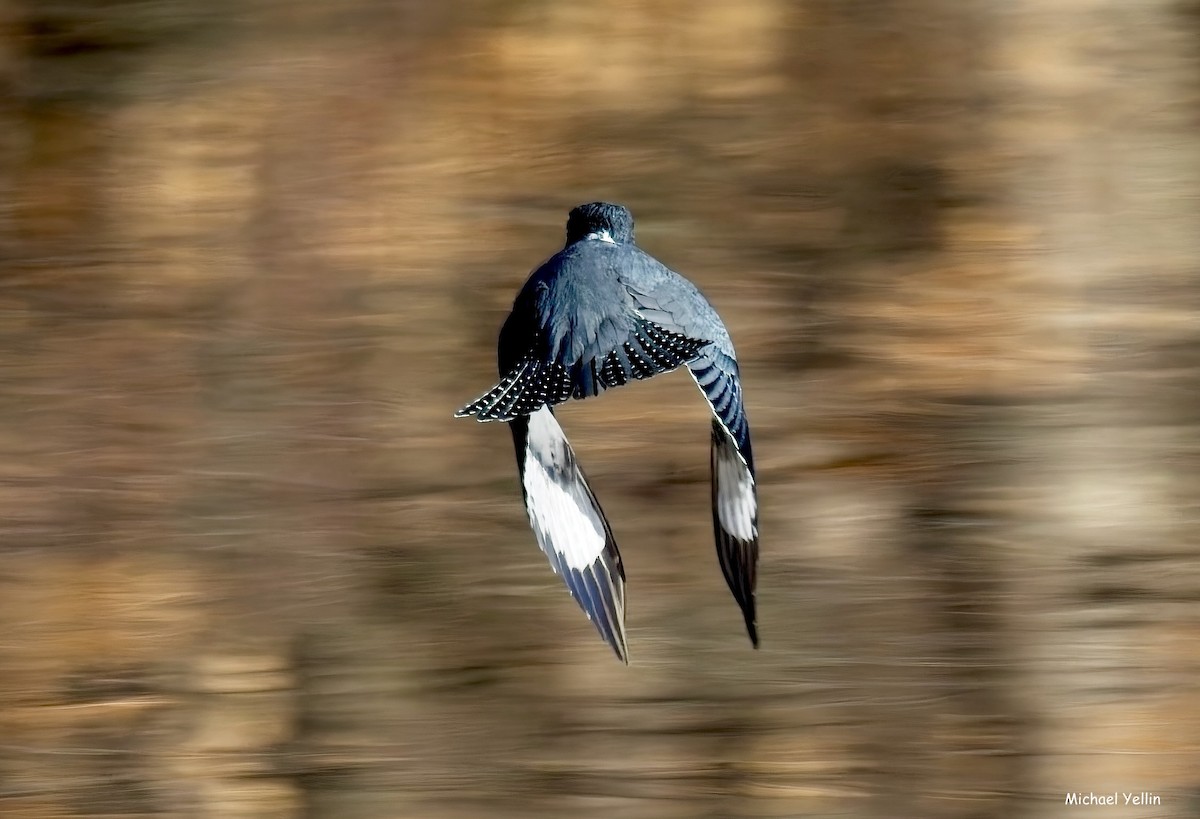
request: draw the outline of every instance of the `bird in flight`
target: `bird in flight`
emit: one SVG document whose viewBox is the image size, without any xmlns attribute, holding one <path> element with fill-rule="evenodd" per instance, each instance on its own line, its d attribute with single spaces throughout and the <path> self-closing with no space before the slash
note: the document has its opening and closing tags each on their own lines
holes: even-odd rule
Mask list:
<svg viewBox="0 0 1200 819">
<path fill-rule="evenodd" d="M 712 409 L 711 453 L 713 521 L 718 559 L 726 581 L 740 607 L 752 643 L 758 647 L 755 604 L 756 569 L 759 551 L 756 476 L 736 357 L 729 334 L 714 308 L 691 282 L 654 259 L 635 244 L 633 216 L 624 206 L 600 202 L 577 206 L 568 215 L 565 247 L 534 271 L 520 291 L 498 337 L 499 382 L 485 394 L 456 412 L 456 416 L 508 422 L 513 436 L 524 502 L 538 544 L 603 638 L 623 662 L 628 662 L 625 628 L 625 573 L 612 530 L 552 410 L 556 405 L 686 366 Z"/>
</svg>

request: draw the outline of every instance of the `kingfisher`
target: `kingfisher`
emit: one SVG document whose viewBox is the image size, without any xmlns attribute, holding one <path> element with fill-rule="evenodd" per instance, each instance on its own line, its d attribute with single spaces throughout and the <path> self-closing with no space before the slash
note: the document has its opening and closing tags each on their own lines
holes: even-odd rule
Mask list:
<svg viewBox="0 0 1200 819">
<path fill-rule="evenodd" d="M 625 624 L 625 572 L 612 530 L 554 413 L 553 407 L 686 366 L 712 411 L 711 436 L 712 516 L 719 565 L 742 614 L 752 644 L 758 648 L 755 597 L 759 541 L 756 473 L 736 354 L 729 334 L 720 316 L 695 285 L 636 246 L 633 215 L 626 207 L 602 201 L 576 206 L 568 214 L 565 246 L 529 275 L 498 335 L 498 384 L 456 412 L 456 416 L 507 422 L 512 432 L 523 499 L 538 544 L 581 608 L 620 660 L 629 663 Z"/>
</svg>

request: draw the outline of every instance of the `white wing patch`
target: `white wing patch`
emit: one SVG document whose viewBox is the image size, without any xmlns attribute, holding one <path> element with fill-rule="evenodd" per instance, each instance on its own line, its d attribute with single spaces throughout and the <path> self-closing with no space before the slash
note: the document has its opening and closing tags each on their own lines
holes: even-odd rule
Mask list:
<svg viewBox="0 0 1200 819">
<path fill-rule="evenodd" d="M 578 468 L 569 457 L 564 433 L 551 412 L 545 407 L 530 415 L 523 478 L 529 518 L 542 551 L 553 550 L 568 568 L 584 569 L 593 565 L 605 549 L 606 535 L 604 524 L 597 514 Z"/>
<path fill-rule="evenodd" d="M 718 517 L 723 528 L 732 535 L 743 541 L 751 541 L 757 538 L 756 520 L 757 514 L 757 504 L 754 480 L 727 430 L 722 427 L 725 440 L 715 448 L 717 493 L 716 502 Z"/>
</svg>

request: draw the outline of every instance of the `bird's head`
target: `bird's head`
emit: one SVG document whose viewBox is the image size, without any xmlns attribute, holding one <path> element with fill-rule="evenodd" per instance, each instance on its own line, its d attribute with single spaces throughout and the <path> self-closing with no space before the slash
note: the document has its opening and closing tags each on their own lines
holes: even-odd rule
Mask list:
<svg viewBox="0 0 1200 819">
<path fill-rule="evenodd" d="M 634 240 L 634 224 L 632 214 L 624 206 L 602 202 L 579 205 L 570 211 L 566 228 L 566 242 L 568 246 L 582 240 L 596 240 L 619 244 L 632 244 Z"/>
</svg>

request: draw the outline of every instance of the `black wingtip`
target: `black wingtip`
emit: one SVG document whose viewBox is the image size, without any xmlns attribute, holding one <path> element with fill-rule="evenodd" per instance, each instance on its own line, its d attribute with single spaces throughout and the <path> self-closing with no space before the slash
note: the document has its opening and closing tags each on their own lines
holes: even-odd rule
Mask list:
<svg viewBox="0 0 1200 819">
<path fill-rule="evenodd" d="M 740 596 L 737 596 L 737 602 L 742 611 L 744 621 L 747 632 L 752 645 L 755 649 L 759 649 L 759 637 L 757 627 L 756 606 L 752 591 L 748 601 L 744 601 Z"/>
<path fill-rule="evenodd" d="M 622 624 L 618 633 L 614 635 L 614 639 L 610 640 L 602 634 L 602 636 L 612 649 L 617 658 L 627 667 L 629 664 L 627 640 Z"/>
</svg>

